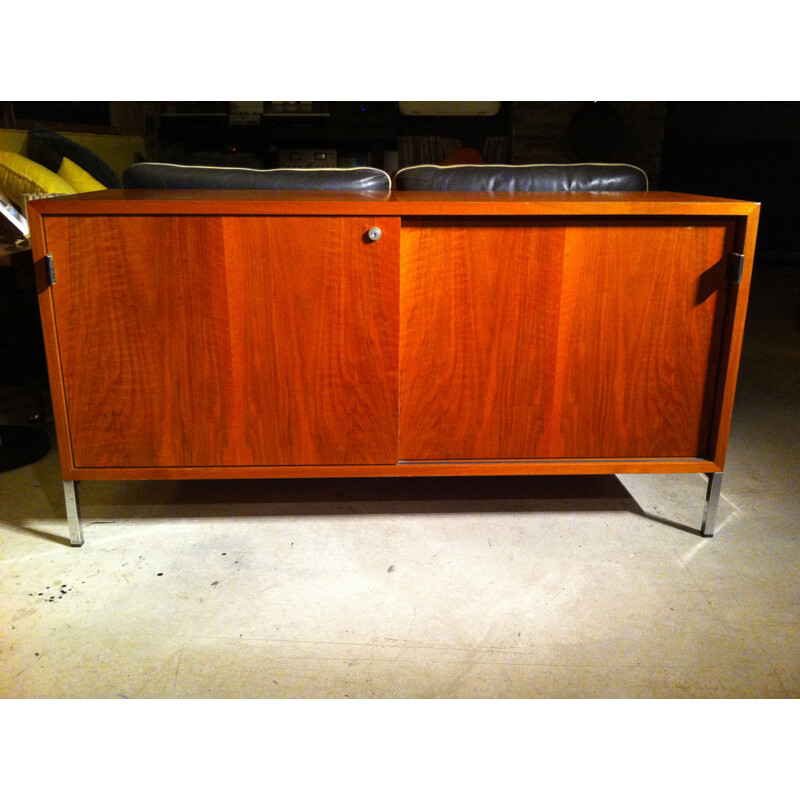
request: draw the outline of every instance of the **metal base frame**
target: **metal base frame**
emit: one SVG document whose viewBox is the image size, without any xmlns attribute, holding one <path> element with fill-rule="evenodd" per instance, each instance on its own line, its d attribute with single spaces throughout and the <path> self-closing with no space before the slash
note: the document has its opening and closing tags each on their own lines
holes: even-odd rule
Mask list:
<svg viewBox="0 0 800 800">
<path fill-rule="evenodd" d="M 84 544 L 84 540 L 80 516 L 80 508 L 77 481 L 63 481 L 66 508 L 69 532 L 70 545 L 75 546 L 80 546 Z"/>
<path fill-rule="evenodd" d="M 700 532 L 704 537 L 712 537 L 714 534 L 714 528 L 720 495 L 723 473 L 708 473 L 708 482 L 703 520 Z"/>
<path fill-rule="evenodd" d="M 80 507 L 77 481 L 63 481 L 66 508 L 69 531 L 69 538 L 71 546 L 80 546 L 84 544 L 84 539 L 80 516 Z M 707 473 L 708 481 L 704 513 L 700 532 L 702 536 L 709 538 L 713 537 L 717 511 L 721 492 L 723 473 Z"/>
</svg>

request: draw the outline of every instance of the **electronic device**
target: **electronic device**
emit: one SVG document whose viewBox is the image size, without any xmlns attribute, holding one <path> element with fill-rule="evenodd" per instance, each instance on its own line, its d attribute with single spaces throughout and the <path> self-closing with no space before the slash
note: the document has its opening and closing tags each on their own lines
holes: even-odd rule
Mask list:
<svg viewBox="0 0 800 800">
<path fill-rule="evenodd" d="M 279 167 L 286 168 L 328 168 L 337 166 L 337 151 L 330 149 L 323 150 L 317 149 L 306 149 L 302 150 L 279 150 Z"/>
</svg>

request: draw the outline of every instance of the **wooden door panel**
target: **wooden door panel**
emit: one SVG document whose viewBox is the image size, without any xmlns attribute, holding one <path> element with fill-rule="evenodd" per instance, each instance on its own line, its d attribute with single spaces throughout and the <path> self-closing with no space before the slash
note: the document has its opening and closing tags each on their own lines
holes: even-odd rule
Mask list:
<svg viewBox="0 0 800 800">
<path fill-rule="evenodd" d="M 205 218 L 78 218 L 56 217 L 47 220 L 46 235 L 57 273 L 53 296 L 74 464 L 79 467 L 209 464 L 228 444 L 229 397 L 223 388 L 230 371 L 231 353 L 225 346 L 227 324 L 224 270 L 205 266 L 223 263 L 224 243 L 220 224 Z"/>
<path fill-rule="evenodd" d="M 557 338 L 561 344 L 553 396 L 558 399 L 550 411 L 552 437 L 547 442 L 548 453 L 579 457 L 705 457 L 725 307 L 728 288 L 724 256 L 730 232 L 724 225 L 681 227 L 653 225 L 598 228 L 576 227 L 570 231 L 565 257 L 561 321 Z"/>
<path fill-rule="evenodd" d="M 399 221 L 393 219 L 333 218 L 225 219 L 227 257 L 234 263 L 257 264 L 266 261 L 272 268 L 236 273 L 242 284 L 232 293 L 243 300 L 232 312 L 232 337 L 241 356 L 240 386 L 246 451 L 257 453 L 269 441 L 274 464 L 393 463 L 397 462 L 398 288 Z M 375 224 L 384 232 L 377 242 L 366 241 L 364 234 Z"/>
<path fill-rule="evenodd" d="M 546 406 L 552 363 L 548 356 L 557 319 L 565 230 L 516 226 L 422 223 L 403 226 L 401 241 L 401 298 L 400 459 L 480 459 L 530 457 L 545 434 L 543 410 Z"/>
<path fill-rule="evenodd" d="M 404 226 L 401 247 L 401 333 L 400 460 L 567 458 L 671 458 L 704 456 L 727 286 L 722 258 L 730 232 L 724 224 L 677 224 L 668 220 L 655 223 L 546 223 L 525 226 L 499 223 L 422 223 Z"/>
<path fill-rule="evenodd" d="M 56 323 L 60 336 L 62 369 L 75 467 L 237 465 L 307 463 L 394 463 L 396 459 L 396 419 L 386 412 L 396 405 L 397 359 L 397 235 L 392 236 L 391 221 L 357 218 L 129 217 L 54 217 L 47 220 L 47 241 L 58 271 L 53 293 Z M 386 235 L 376 243 L 367 243 L 362 236 L 372 224 L 380 224 Z"/>
</svg>

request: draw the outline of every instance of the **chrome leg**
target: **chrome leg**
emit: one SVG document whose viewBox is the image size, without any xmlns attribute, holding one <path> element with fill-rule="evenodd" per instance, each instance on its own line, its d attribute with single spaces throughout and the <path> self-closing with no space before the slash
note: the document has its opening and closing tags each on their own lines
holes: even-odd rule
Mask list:
<svg viewBox="0 0 800 800">
<path fill-rule="evenodd" d="M 80 509 L 78 493 L 78 482 L 70 481 L 64 481 L 63 483 L 67 516 L 68 521 L 70 544 L 73 546 L 79 546 L 83 545 L 84 541 L 80 518 Z"/>
<path fill-rule="evenodd" d="M 714 526 L 720 495 L 723 472 L 708 474 L 708 483 L 703 521 L 700 532 L 703 536 L 712 537 L 714 533 Z"/>
</svg>

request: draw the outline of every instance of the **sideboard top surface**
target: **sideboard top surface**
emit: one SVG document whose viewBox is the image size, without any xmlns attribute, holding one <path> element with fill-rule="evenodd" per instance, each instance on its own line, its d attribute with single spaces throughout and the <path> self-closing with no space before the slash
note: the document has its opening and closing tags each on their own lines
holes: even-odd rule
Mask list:
<svg viewBox="0 0 800 800">
<path fill-rule="evenodd" d="M 140 190 L 123 189 L 87 193 L 34 201 L 30 206 L 42 215 L 128 215 L 151 214 L 184 215 L 284 215 L 405 216 L 503 216 L 652 215 L 745 216 L 758 212 L 759 203 L 670 192 L 546 193 L 466 192 L 374 192 L 202 190 Z"/>
</svg>

